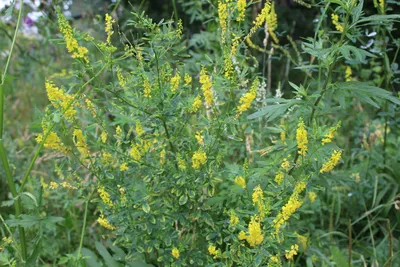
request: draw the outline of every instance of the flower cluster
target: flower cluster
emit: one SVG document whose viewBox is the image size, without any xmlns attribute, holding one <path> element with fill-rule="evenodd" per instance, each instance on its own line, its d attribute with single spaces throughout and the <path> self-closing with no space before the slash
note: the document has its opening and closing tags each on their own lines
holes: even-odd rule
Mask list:
<svg viewBox="0 0 400 267">
<path fill-rule="evenodd" d="M 175 75 L 172 77 L 170 81 L 171 89 L 172 92 L 176 92 L 178 90 L 181 78 L 180 73 L 179 71 L 176 71 Z"/>
<path fill-rule="evenodd" d="M 297 244 L 293 245 L 292 245 L 290 250 L 285 250 L 286 253 L 285 256 L 288 260 L 292 260 L 295 255 L 297 255 L 298 250 L 299 248 Z"/>
<path fill-rule="evenodd" d="M 238 0 L 237 3 L 237 5 L 238 15 L 236 19 L 238 22 L 243 21 L 244 21 L 245 17 L 246 5 L 246 0 Z"/>
<path fill-rule="evenodd" d="M 330 143 L 334 137 L 335 134 L 340 127 L 341 126 L 341 122 L 339 121 L 336 126 L 330 128 L 328 134 L 326 134 L 322 140 L 322 145 L 325 145 L 326 143 Z"/>
<path fill-rule="evenodd" d="M 201 85 L 201 89 L 205 98 L 206 103 L 209 107 L 210 106 L 212 105 L 214 101 L 213 99 L 212 84 L 211 79 L 207 73 L 206 69 L 203 67 L 201 70 L 200 74 L 200 78 L 199 81 Z"/>
<path fill-rule="evenodd" d="M 339 23 L 339 17 L 338 15 L 333 13 L 331 16 L 333 25 L 334 25 L 337 31 L 341 32 L 345 31 L 344 30 L 343 26 Z"/>
<path fill-rule="evenodd" d="M 250 108 L 252 102 L 256 99 L 257 95 L 257 88 L 259 84 L 259 83 L 258 79 L 255 79 L 252 84 L 249 91 L 241 97 L 239 101 L 240 105 L 237 107 L 238 113 L 237 115 L 240 116 L 242 113 Z"/>
<path fill-rule="evenodd" d="M 298 123 L 298 127 L 296 131 L 296 137 L 298 149 L 298 154 L 305 156 L 307 152 L 308 148 L 307 146 L 308 144 L 307 131 L 306 131 L 304 122 L 300 117 L 300 122 Z"/>
<path fill-rule="evenodd" d="M 221 30 L 221 43 L 223 44 L 225 43 L 225 39 L 227 27 L 228 12 L 227 8 L 227 4 L 225 2 L 224 4 L 222 0 L 219 0 L 218 7 L 218 13 Z"/>
<path fill-rule="evenodd" d="M 113 203 L 110 197 L 110 194 L 105 190 L 104 186 L 99 186 L 97 192 L 98 192 L 101 199 L 102 199 L 103 203 L 110 207 L 110 208 L 113 207 Z"/>
<path fill-rule="evenodd" d="M 110 44 L 111 42 L 111 37 L 114 32 L 113 31 L 112 24 L 116 22 L 115 21 L 109 14 L 106 14 L 105 17 L 105 31 L 107 35 L 107 43 Z"/>
<path fill-rule="evenodd" d="M 55 84 L 49 81 L 45 81 L 45 86 L 49 101 L 51 102 L 53 106 L 61 112 L 66 120 L 70 122 L 74 120 L 76 113 L 76 111 L 73 106 L 75 97 L 76 96 L 68 94 L 62 89 L 60 89 L 55 86 Z"/>
<path fill-rule="evenodd" d="M 239 186 L 244 189 L 246 188 L 246 183 L 245 179 L 241 176 L 237 176 L 234 180 L 235 183 Z"/>
<path fill-rule="evenodd" d="M 338 150 L 334 150 L 334 151 L 331 157 L 328 161 L 329 162 L 324 163 L 320 171 L 320 173 L 324 173 L 332 171 L 333 169 L 338 163 L 341 157 L 342 151 Z"/>
<path fill-rule="evenodd" d="M 86 158 L 89 157 L 90 154 L 89 153 L 88 146 L 86 142 L 86 138 L 83 134 L 82 130 L 80 129 L 75 129 L 73 132 L 73 140 L 76 147 L 80 153 L 82 158 Z"/>
<path fill-rule="evenodd" d="M 200 149 L 194 153 L 192 157 L 192 166 L 194 169 L 198 169 L 203 165 L 206 163 L 207 159 L 206 153 L 201 149 Z"/>
<path fill-rule="evenodd" d="M 107 218 L 106 219 L 102 213 L 99 218 L 97 220 L 98 223 L 105 228 L 111 230 L 115 230 L 116 228 L 109 222 Z"/>
</svg>

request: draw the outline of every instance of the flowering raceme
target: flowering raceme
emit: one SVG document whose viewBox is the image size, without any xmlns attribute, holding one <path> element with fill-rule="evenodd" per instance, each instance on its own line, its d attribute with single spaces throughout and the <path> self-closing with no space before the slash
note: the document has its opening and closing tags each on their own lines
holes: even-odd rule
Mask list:
<svg viewBox="0 0 400 267">
<path fill-rule="evenodd" d="M 325 143 L 330 143 L 334 137 L 335 134 L 340 127 L 341 126 L 341 122 L 339 121 L 336 126 L 332 127 L 329 129 L 329 133 L 325 135 L 323 139 L 322 140 L 322 145 L 327 144 Z"/>
<path fill-rule="evenodd" d="M 45 86 L 49 100 L 55 108 L 59 109 L 60 112 L 63 113 L 64 118 L 71 123 L 74 119 L 76 114 L 76 111 L 73 106 L 74 102 L 74 95 L 67 94 L 64 90 L 58 88 L 51 82 L 46 80 L 45 85 Z"/>
<path fill-rule="evenodd" d="M 239 23 L 239 21 L 244 21 L 245 17 L 246 5 L 246 0 L 238 0 L 237 3 L 238 15 L 236 19 Z"/>
<path fill-rule="evenodd" d="M 200 149 L 194 153 L 192 159 L 192 166 L 194 169 L 198 169 L 203 165 L 206 163 L 207 159 L 206 153 L 202 150 Z"/>
<path fill-rule="evenodd" d="M 225 2 L 224 4 L 222 0 L 219 0 L 218 5 L 218 13 L 221 30 L 221 43 L 223 44 L 225 43 L 225 39 L 227 26 L 227 22 L 228 14 L 227 5 Z"/>
<path fill-rule="evenodd" d="M 98 223 L 105 228 L 111 230 L 115 230 L 116 228 L 111 224 L 110 223 L 107 218 L 106 219 L 102 213 L 99 218 L 97 220 Z"/>
<path fill-rule="evenodd" d="M 256 99 L 257 93 L 257 88 L 259 84 L 259 83 L 258 79 L 255 79 L 250 88 L 249 92 L 248 92 L 241 97 L 239 101 L 240 105 L 237 107 L 238 111 L 237 117 L 238 115 L 239 117 L 242 113 L 250 108 L 252 102 Z"/>
<path fill-rule="evenodd" d="M 246 187 L 246 183 L 245 179 L 241 176 L 237 176 L 234 180 L 234 182 L 242 188 L 245 189 Z"/>
<path fill-rule="evenodd" d="M 329 162 L 324 163 L 320 171 L 320 173 L 323 173 L 332 171 L 333 169 L 338 163 L 341 157 L 342 151 L 338 150 L 334 150 L 334 151 L 331 157 L 328 161 Z"/>
<path fill-rule="evenodd" d="M 108 13 L 105 16 L 105 31 L 107 35 L 107 43 L 110 44 L 111 42 L 111 35 L 114 33 L 112 28 L 112 24 L 116 22 L 115 21 Z"/>
<path fill-rule="evenodd" d="M 259 216 L 252 216 L 248 226 L 248 234 L 246 237 L 247 242 L 248 242 L 251 247 L 254 247 L 262 243 L 264 239 L 264 237 L 262 233 L 260 219 L 257 217 Z"/>
<path fill-rule="evenodd" d="M 299 121 L 298 127 L 296 131 L 296 137 L 298 149 L 298 154 L 305 156 L 307 152 L 308 148 L 307 146 L 308 144 L 307 131 L 306 131 L 304 122 L 302 118 L 300 118 L 300 123 Z"/>
<path fill-rule="evenodd" d="M 82 130 L 78 129 L 75 129 L 73 133 L 73 137 L 74 143 L 76 147 L 80 153 L 82 158 L 86 158 L 90 156 L 89 155 L 88 145 L 87 145 L 85 136 L 83 134 Z"/>
<path fill-rule="evenodd" d="M 199 81 L 201 85 L 201 89 L 205 98 L 206 103 L 209 107 L 210 106 L 212 105 L 214 101 L 213 99 L 212 84 L 211 79 L 207 73 L 206 69 L 203 67 L 201 70 L 200 75 L 200 79 Z"/>
<path fill-rule="evenodd" d="M 337 31 L 341 32 L 345 31 L 344 30 L 343 26 L 339 23 L 339 16 L 336 14 L 332 14 L 331 16 L 333 25 L 334 25 Z"/>
<path fill-rule="evenodd" d="M 172 92 L 176 92 L 178 90 L 181 78 L 180 75 L 179 71 L 176 71 L 175 75 L 172 77 L 170 81 L 171 89 Z"/>
</svg>

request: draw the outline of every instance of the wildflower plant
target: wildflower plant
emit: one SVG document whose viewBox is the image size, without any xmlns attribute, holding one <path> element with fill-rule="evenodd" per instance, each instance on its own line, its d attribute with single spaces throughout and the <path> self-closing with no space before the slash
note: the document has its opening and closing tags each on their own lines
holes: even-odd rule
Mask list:
<svg viewBox="0 0 400 267">
<path fill-rule="evenodd" d="M 316 205 L 321 184 L 328 183 L 334 173 L 349 163 L 351 152 L 337 139 L 346 116 L 344 110 L 351 105 L 354 98 L 375 108 L 383 103 L 387 106 L 399 105 L 400 101 L 387 90 L 379 88 L 382 84 L 372 84 L 352 75 L 347 66 L 355 69 L 368 59 L 380 56 L 354 45 L 366 26 L 382 23 L 392 25 L 400 16 L 385 15 L 385 4 L 381 1 L 376 5 L 380 15 L 366 16 L 363 12 L 363 1 L 322 1 L 314 6 L 323 10 L 313 38 L 304 38 L 297 59 L 282 42 L 286 33 L 279 30 L 279 19 L 273 2 L 267 1 L 253 21 L 248 21 L 247 10 L 252 5 L 251 1 L 220 0 L 210 7 L 215 17 L 207 23 L 208 30 L 217 32 L 219 36 L 211 40 L 213 53 L 204 50 L 194 63 L 186 43 L 181 41 L 185 31 L 182 22 L 170 20 L 155 22 L 143 13 L 132 13 L 126 24 L 127 29 L 140 29 L 134 40 L 118 31 L 125 48 L 114 42 L 118 21 L 110 14 L 104 15 L 104 38 L 99 40 L 73 29 L 61 11 L 57 11 L 61 44 L 74 60 L 76 75 L 43 82 L 50 104 L 44 113 L 36 139 L 38 147 L 17 192 L 12 188 L 13 180 L 7 177 L 15 198 L 22 193 L 39 154 L 47 150 L 59 153 L 60 175 L 47 185 L 52 190 L 74 190 L 85 204 L 80 244 L 75 255 L 66 256 L 63 263 L 83 264 L 85 260 L 82 250 L 88 224 L 94 224 L 112 238 L 114 245 L 122 248 L 139 261 L 157 266 L 288 266 L 308 249 L 293 225 L 308 205 Z M 272 77 L 260 71 L 252 53 L 270 57 L 275 53 L 293 64 L 305 80 L 300 83 L 286 81 L 290 89 L 274 98 L 271 91 Z M 88 211 L 92 205 L 96 207 L 96 221 L 88 222 Z M 26 261 L 26 247 L 21 244 L 21 262 Z M 20 226 L 21 214 L 17 212 L 13 226 Z M 259 34 L 264 35 L 263 43 L 256 41 Z M 22 244 L 24 228 L 18 229 Z M 324 20 L 331 28 L 322 28 Z M 6 167 L 5 154 L 1 153 Z M 385 82 L 390 85 L 390 75 Z M 1 140 L 1 152 L 5 148 Z M 17 199 L 16 210 L 20 208 Z"/>
</svg>

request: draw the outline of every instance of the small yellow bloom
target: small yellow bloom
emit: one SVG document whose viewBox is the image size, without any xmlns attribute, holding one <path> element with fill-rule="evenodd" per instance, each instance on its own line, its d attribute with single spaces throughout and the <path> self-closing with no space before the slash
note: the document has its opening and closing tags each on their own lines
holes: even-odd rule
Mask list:
<svg viewBox="0 0 400 267">
<path fill-rule="evenodd" d="M 63 113 L 63 117 L 68 121 L 71 122 L 75 119 L 76 111 L 73 106 L 74 106 L 74 102 L 75 96 L 73 95 L 68 94 L 62 89 L 57 88 L 54 83 L 53 83 L 49 81 L 45 81 L 45 86 L 49 101 L 51 102 L 53 106 Z"/>
<path fill-rule="evenodd" d="M 345 31 L 344 30 L 343 26 L 339 23 L 339 17 L 338 15 L 333 13 L 331 16 L 333 25 L 334 25 L 337 31 L 341 32 Z"/>
<path fill-rule="evenodd" d="M 274 6 L 274 2 L 273 1 L 270 11 L 266 17 L 267 27 L 268 25 L 268 31 L 274 42 L 278 44 L 279 42 L 279 41 L 274 31 L 275 31 L 278 25 L 277 16 Z"/>
<path fill-rule="evenodd" d="M 252 216 L 248 226 L 249 235 L 245 237 L 247 241 L 251 247 L 254 247 L 262 243 L 264 239 L 264 237 L 262 233 L 260 221 L 258 217 L 259 216 Z"/>
<path fill-rule="evenodd" d="M 188 74 L 185 74 L 184 78 L 185 84 L 183 85 L 187 86 L 191 86 L 190 85 L 192 81 L 192 77 Z"/>
<path fill-rule="evenodd" d="M 240 105 L 237 107 L 238 111 L 238 115 L 239 117 L 242 113 L 250 108 L 252 102 L 256 99 L 257 93 L 257 88 L 259 84 L 259 83 L 258 79 L 255 79 L 249 91 L 241 97 L 239 101 Z"/>
<path fill-rule="evenodd" d="M 289 171 L 291 165 L 288 159 L 286 158 L 284 158 L 281 164 L 281 166 L 286 172 Z"/>
<path fill-rule="evenodd" d="M 172 92 L 176 92 L 178 90 L 181 78 L 180 76 L 180 72 L 177 70 L 175 74 L 171 79 L 170 81 L 171 89 Z"/>
<path fill-rule="evenodd" d="M 139 161 L 141 158 L 140 148 L 138 144 L 134 144 L 131 146 L 130 155 L 135 161 Z"/>
<path fill-rule="evenodd" d="M 201 106 L 202 103 L 201 98 L 202 97 L 198 96 L 194 99 L 194 101 L 192 105 L 191 110 L 193 113 L 198 111 L 198 110 Z"/>
<path fill-rule="evenodd" d="M 12 243 L 12 238 L 10 237 L 3 237 L 2 239 L 5 243 L 9 245 L 10 244 Z"/>
<path fill-rule="evenodd" d="M 57 183 L 52 181 L 51 183 L 50 181 L 50 185 L 49 188 L 53 190 L 58 188 L 59 186 Z"/>
<path fill-rule="evenodd" d="M 174 258 L 178 259 L 180 255 L 180 254 L 179 250 L 175 247 L 173 248 L 171 253 Z"/>
<path fill-rule="evenodd" d="M 293 257 L 298 254 L 297 253 L 299 248 L 297 244 L 293 245 L 292 245 L 290 250 L 285 250 L 286 253 L 285 256 L 288 260 L 293 260 Z"/>
<path fill-rule="evenodd" d="M 221 30 L 221 43 L 223 44 L 225 43 L 225 39 L 227 27 L 228 11 L 227 4 L 220 0 L 219 0 L 218 7 L 218 13 Z"/>
<path fill-rule="evenodd" d="M 165 162 L 165 160 L 166 152 L 164 148 L 162 151 L 161 149 L 160 156 L 160 163 L 162 166 Z"/>
<path fill-rule="evenodd" d="M 203 131 L 197 131 L 195 135 L 195 137 L 197 141 L 198 144 L 200 145 L 204 145 L 204 136 L 202 134 Z"/>
<path fill-rule="evenodd" d="M 115 21 L 109 14 L 106 14 L 105 17 L 105 31 L 107 35 L 107 43 L 110 44 L 111 40 L 111 35 L 114 33 L 112 28 L 112 24 L 116 22 Z"/>
<path fill-rule="evenodd" d="M 184 170 L 186 169 L 186 165 L 185 161 L 181 156 L 179 153 L 177 156 L 178 166 L 178 167 L 180 170 Z"/>
<path fill-rule="evenodd" d="M 88 145 L 87 145 L 85 136 L 83 134 L 82 130 L 78 129 L 75 129 L 73 132 L 73 141 L 77 149 L 80 153 L 82 158 L 86 158 L 89 157 L 90 153 L 89 155 Z"/>
<path fill-rule="evenodd" d="M 215 255 L 217 250 L 216 248 L 217 247 L 213 245 L 209 245 L 208 250 L 209 254 L 211 255 Z"/>
<path fill-rule="evenodd" d="M 245 17 L 246 5 L 246 0 L 238 0 L 237 3 L 238 15 L 236 19 L 239 23 L 239 21 L 244 21 Z"/>
<path fill-rule="evenodd" d="M 284 173 L 282 171 L 278 171 L 275 176 L 275 179 L 274 179 L 277 184 L 280 185 L 282 182 L 284 178 Z"/>
<path fill-rule="evenodd" d="M 104 204 L 108 205 L 109 207 L 113 207 L 113 205 L 112 201 L 108 192 L 106 192 L 104 186 L 99 186 L 97 192 L 98 190 L 99 195 L 102 200 Z"/>
<path fill-rule="evenodd" d="M 115 230 L 116 228 L 111 224 L 110 223 L 107 219 L 107 217 L 106 219 L 102 213 L 99 218 L 97 220 L 98 223 L 105 228 L 111 230 Z"/>
<path fill-rule="evenodd" d="M 239 240 L 245 240 L 247 237 L 246 233 L 244 231 L 240 231 L 238 235 Z"/>
<path fill-rule="evenodd" d="M 304 122 L 302 118 L 300 118 L 300 123 L 299 121 L 298 127 L 296 131 L 296 137 L 298 149 L 298 154 L 299 154 L 303 156 L 307 156 L 306 155 L 308 149 L 307 145 L 308 145 L 307 131 L 306 131 Z"/>
<path fill-rule="evenodd" d="M 100 136 L 102 143 L 106 143 L 108 135 L 108 134 L 104 129 L 101 133 L 101 136 Z"/>
<path fill-rule="evenodd" d="M 141 136 L 144 132 L 141 122 L 138 120 L 136 122 L 136 132 L 138 136 Z"/>
<path fill-rule="evenodd" d="M 340 127 L 341 126 L 341 122 L 339 121 L 336 126 L 332 127 L 329 129 L 329 133 L 325 135 L 323 139 L 322 140 L 322 145 L 327 144 L 325 143 L 330 143 L 334 137 L 335 134 Z"/>
<path fill-rule="evenodd" d="M 346 66 L 345 74 L 345 78 L 346 82 L 352 81 L 352 70 L 350 66 Z"/>
<path fill-rule="evenodd" d="M 117 70 L 117 78 L 119 82 L 119 84 L 121 87 L 125 87 L 126 83 L 127 83 L 126 79 L 123 75 L 122 72 L 122 70 L 118 65 Z"/>
<path fill-rule="evenodd" d="M 92 114 L 93 118 L 96 118 L 97 116 L 96 108 L 95 107 L 93 103 L 88 99 L 86 99 L 85 102 L 87 107 L 91 114 Z"/>
<path fill-rule="evenodd" d="M 201 89 L 205 98 L 206 103 L 209 107 L 210 106 L 212 105 L 214 101 L 212 88 L 212 84 L 210 76 L 207 73 L 206 69 L 203 67 L 200 73 L 200 78 L 199 80 L 201 85 Z"/>
<path fill-rule="evenodd" d="M 123 171 L 121 172 L 126 171 L 129 169 L 127 163 L 122 163 L 120 166 L 120 171 Z"/>
<path fill-rule="evenodd" d="M 308 195 L 309 200 L 310 198 L 311 203 L 314 203 L 315 200 L 317 196 L 318 195 L 314 192 L 309 192 Z"/>
<path fill-rule="evenodd" d="M 338 163 L 341 157 L 342 151 L 336 150 L 335 149 L 331 157 L 328 161 L 329 162 L 324 163 L 320 171 L 320 173 L 323 173 L 332 171 L 333 169 Z"/>
<path fill-rule="evenodd" d="M 153 97 L 151 95 L 151 85 L 149 80 L 146 76 L 146 78 L 144 78 L 143 85 L 144 89 L 143 93 L 144 91 L 144 97 L 149 98 Z"/>
<path fill-rule="evenodd" d="M 194 169 L 198 169 L 203 165 L 206 163 L 207 159 L 206 153 L 201 149 L 200 149 L 194 153 L 192 157 L 192 166 Z"/>
<path fill-rule="evenodd" d="M 245 189 L 246 187 L 246 180 L 241 176 L 237 176 L 234 180 L 234 182 L 242 188 Z"/>
</svg>

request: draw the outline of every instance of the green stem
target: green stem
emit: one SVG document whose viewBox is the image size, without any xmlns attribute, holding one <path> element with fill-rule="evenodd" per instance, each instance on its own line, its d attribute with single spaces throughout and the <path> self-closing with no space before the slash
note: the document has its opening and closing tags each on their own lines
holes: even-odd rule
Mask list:
<svg viewBox="0 0 400 267">
<path fill-rule="evenodd" d="M 9 54 L 7 60 L 6 65 L 1 77 L 0 92 L 0 155 L 3 167 L 6 175 L 6 179 L 11 191 L 14 200 L 15 211 L 15 215 L 18 219 L 22 211 L 22 206 L 21 199 L 19 198 L 9 165 L 7 155 L 5 150 L 3 141 L 4 121 L 4 102 L 5 98 L 4 89 L 5 78 L 8 70 L 16 41 L 18 31 L 22 15 L 23 5 L 23 1 L 20 1 L 20 7 L 17 20 L 16 29 L 15 29 Z M 18 230 L 20 238 L 20 245 L 21 249 L 22 261 L 26 261 L 25 260 L 27 256 L 26 246 L 25 233 L 23 228 L 19 226 Z"/>
<path fill-rule="evenodd" d="M 87 222 L 88 205 L 90 200 L 92 196 L 95 191 L 93 190 L 91 194 L 89 196 L 85 202 L 85 207 L 83 223 L 82 228 L 80 240 L 80 244 L 78 249 L 78 253 L 77 254 L 78 260 L 82 257 L 81 252 L 83 245 L 84 238 L 85 232 L 85 230 Z"/>
<path fill-rule="evenodd" d="M 47 138 L 56 124 L 55 122 L 51 124 L 43 138 L 42 142 L 40 143 L 38 148 L 36 150 L 34 156 L 31 161 L 28 168 L 25 173 L 23 177 L 19 192 L 20 193 L 22 192 L 27 181 L 30 173 L 42 149 L 43 148 Z M 83 89 L 92 81 L 105 69 L 107 65 L 105 64 L 95 75 L 84 84 L 81 87 L 75 95 L 74 99 L 71 100 L 63 111 L 62 115 L 72 106 L 75 101 L 79 96 Z"/>
<path fill-rule="evenodd" d="M 178 14 L 176 4 L 176 0 L 172 0 L 172 1 L 174 12 L 175 21 L 178 22 Z"/>
<path fill-rule="evenodd" d="M 14 199 L 15 215 L 18 219 L 22 211 L 22 205 L 21 200 L 17 191 L 16 188 L 12 175 L 9 165 L 4 146 L 3 140 L 1 138 L 0 141 L 0 156 L 4 170 L 6 175 L 6 179 L 11 191 L 11 193 Z M 27 255 L 26 248 L 26 244 L 24 228 L 23 228 L 19 226 L 18 228 L 19 236 L 20 234 L 21 252 L 23 261 L 25 260 Z"/>
</svg>

